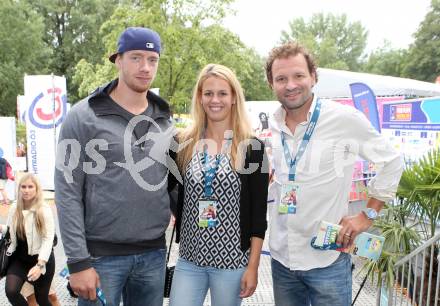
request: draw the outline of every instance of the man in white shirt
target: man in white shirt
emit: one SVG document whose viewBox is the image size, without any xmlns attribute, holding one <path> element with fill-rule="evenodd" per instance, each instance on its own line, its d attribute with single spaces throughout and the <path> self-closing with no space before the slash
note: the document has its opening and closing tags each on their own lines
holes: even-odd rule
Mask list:
<svg viewBox="0 0 440 306">
<path fill-rule="evenodd" d="M 272 50 L 266 62 L 266 71 L 268 82 L 281 104 L 270 123 L 272 138 L 273 166 L 275 170 L 274 181 L 271 185 L 269 193 L 274 201 L 269 210 L 271 216 L 269 241 L 272 260 L 272 271 L 275 305 L 280 306 L 326 305 L 341 306 L 351 305 L 351 258 L 348 254 L 330 250 L 324 251 L 311 248 L 311 239 L 316 235 L 319 223 L 325 221 L 342 225 L 337 241 L 345 247 L 351 245 L 358 234 L 368 229 L 385 203 L 394 197 L 402 171 L 401 157 L 373 127 L 364 115 L 352 107 L 339 104 L 329 100 L 323 101 L 313 94 L 312 89 L 317 81 L 316 66 L 310 54 L 301 46 L 295 43 L 287 43 Z M 348 197 L 352 181 L 353 168 L 358 156 L 376 164 L 377 173 L 368 186 L 369 197 L 366 210 L 354 216 L 348 216 Z"/>
</svg>

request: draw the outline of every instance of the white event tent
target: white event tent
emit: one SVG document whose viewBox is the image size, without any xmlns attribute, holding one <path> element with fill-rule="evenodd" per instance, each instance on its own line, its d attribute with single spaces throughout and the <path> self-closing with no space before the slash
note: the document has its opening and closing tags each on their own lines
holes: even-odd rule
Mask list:
<svg viewBox="0 0 440 306">
<path fill-rule="evenodd" d="M 376 96 L 411 96 L 421 97 L 440 96 L 440 85 L 433 83 L 419 81 L 410 79 L 372 74 L 322 68 L 318 68 L 318 82 L 314 88 L 314 93 L 321 97 L 333 98 L 340 97 L 351 97 L 351 94 L 349 84 L 359 82 L 367 84 L 372 90 Z"/>
</svg>

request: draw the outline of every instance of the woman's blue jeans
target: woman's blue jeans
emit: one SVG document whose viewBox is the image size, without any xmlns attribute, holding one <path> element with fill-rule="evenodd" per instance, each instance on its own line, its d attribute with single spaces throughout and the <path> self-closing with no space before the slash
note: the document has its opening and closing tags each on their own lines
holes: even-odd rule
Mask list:
<svg viewBox="0 0 440 306">
<path fill-rule="evenodd" d="M 170 297 L 170 306 L 202 306 L 209 288 L 210 292 L 211 302 L 211 306 L 240 306 L 242 300 L 239 296 L 241 278 L 246 268 L 232 269 L 221 269 L 209 267 L 198 266 L 189 261 L 179 258 L 175 268 Z"/>
</svg>

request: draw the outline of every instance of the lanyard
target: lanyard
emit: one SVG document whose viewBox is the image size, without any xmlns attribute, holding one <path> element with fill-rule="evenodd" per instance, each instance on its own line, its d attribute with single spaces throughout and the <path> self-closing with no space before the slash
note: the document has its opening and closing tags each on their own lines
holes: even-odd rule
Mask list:
<svg viewBox="0 0 440 306">
<path fill-rule="evenodd" d="M 204 191 L 204 195 L 206 199 L 212 196 L 213 192 L 212 184 L 215 177 L 221 159 L 222 153 L 227 155 L 227 149 L 231 147 L 232 143 L 232 130 L 231 133 L 225 134 L 225 139 L 224 137 L 225 144 L 222 148 L 221 153 L 216 155 L 214 166 L 210 167 L 209 160 L 207 150 L 207 145 L 204 146 L 204 168 L 203 166 L 205 180 Z"/>
<path fill-rule="evenodd" d="M 97 287 L 96 289 L 96 293 L 97 297 L 101 303 L 101 305 L 106 306 L 107 304 L 106 298 L 105 297 L 101 288 Z"/>
<path fill-rule="evenodd" d="M 216 175 L 216 174 L 221 157 L 221 154 L 217 154 L 215 158 L 215 162 L 213 166 L 210 165 L 208 155 L 206 148 L 205 147 L 204 154 L 204 179 L 205 177 L 204 194 L 205 198 L 208 198 L 212 196 L 213 192 L 212 183 Z"/>
<path fill-rule="evenodd" d="M 321 101 L 318 99 L 310 121 L 307 127 L 306 131 L 304 135 L 297 153 L 294 159 L 291 158 L 291 154 L 285 139 L 286 137 L 283 131 L 281 133 L 281 139 L 282 143 L 286 162 L 289 167 L 289 181 L 294 181 L 296 172 L 296 165 L 304 153 L 308 143 L 312 135 L 320 114 L 321 105 Z"/>
</svg>

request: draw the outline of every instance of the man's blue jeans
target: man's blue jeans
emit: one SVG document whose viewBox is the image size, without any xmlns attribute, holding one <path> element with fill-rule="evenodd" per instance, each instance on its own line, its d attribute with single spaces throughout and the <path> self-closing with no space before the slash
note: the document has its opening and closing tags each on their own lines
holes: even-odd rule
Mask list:
<svg viewBox="0 0 440 306">
<path fill-rule="evenodd" d="M 275 260 L 271 259 L 272 274 L 275 305 L 280 306 L 306 306 L 310 305 L 315 306 L 329 305 L 334 306 L 351 306 L 352 292 L 351 256 L 345 253 L 341 253 L 337 260 L 329 266 L 324 268 L 318 268 L 307 271 L 292 271 Z"/>
<path fill-rule="evenodd" d="M 142 254 L 122 256 L 105 256 L 93 258 L 92 263 L 100 278 L 101 288 L 107 301 L 107 306 L 119 306 L 121 298 L 123 295 L 124 306 L 162 306 L 165 276 L 165 249 L 146 251 Z M 78 301 L 78 306 L 102 306 L 98 300 L 92 302 L 80 298 Z"/>
</svg>

